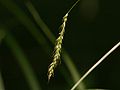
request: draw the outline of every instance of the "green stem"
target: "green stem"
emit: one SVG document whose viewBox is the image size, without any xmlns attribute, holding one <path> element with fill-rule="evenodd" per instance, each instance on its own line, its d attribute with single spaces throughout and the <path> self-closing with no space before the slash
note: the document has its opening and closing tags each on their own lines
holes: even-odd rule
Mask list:
<svg viewBox="0 0 120 90">
<path fill-rule="evenodd" d="M 30 90 L 41 90 L 40 86 L 39 85 L 38 81 L 33 70 L 28 61 L 28 59 L 27 59 L 19 45 L 17 43 L 13 36 L 9 33 L 7 33 L 7 34 L 4 40 L 5 40 L 5 41 L 7 45 L 11 50 L 19 64 L 26 78 L 28 85 L 29 83 Z"/>
</svg>

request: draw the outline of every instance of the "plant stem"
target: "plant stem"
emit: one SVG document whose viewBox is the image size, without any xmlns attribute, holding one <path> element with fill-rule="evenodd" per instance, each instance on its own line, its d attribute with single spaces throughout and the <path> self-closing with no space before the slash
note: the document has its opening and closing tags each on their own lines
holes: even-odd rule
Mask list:
<svg viewBox="0 0 120 90">
<path fill-rule="evenodd" d="M 29 62 L 28 61 L 28 60 L 20 47 L 17 42 L 12 35 L 8 32 L 7 33 L 7 34 L 5 38 L 6 45 L 10 48 L 12 53 L 13 53 L 21 68 L 21 69 L 25 76 L 27 82 L 29 86 L 30 90 L 42 90 L 39 84 L 39 81 L 38 81 L 34 72 Z"/>
<path fill-rule="evenodd" d="M 76 5 L 80 0 L 77 0 L 69 10 L 66 14 L 69 14 L 71 11 Z"/>
<path fill-rule="evenodd" d="M 89 75 L 101 62 L 107 57 L 117 48 L 120 46 L 120 42 L 118 43 L 111 49 L 100 59 L 99 59 L 97 63 L 96 63 L 83 75 L 79 80 L 70 90 L 75 90 L 76 87 Z"/>
</svg>

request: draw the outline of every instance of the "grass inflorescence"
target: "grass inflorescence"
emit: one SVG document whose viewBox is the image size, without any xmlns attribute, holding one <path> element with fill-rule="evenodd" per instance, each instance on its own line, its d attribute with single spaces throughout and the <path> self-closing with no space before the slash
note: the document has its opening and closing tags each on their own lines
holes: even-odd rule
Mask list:
<svg viewBox="0 0 120 90">
<path fill-rule="evenodd" d="M 64 36 L 65 28 L 67 20 L 68 15 L 72 9 L 73 9 L 80 0 L 77 0 L 69 10 L 65 15 L 66 16 L 64 16 L 62 21 L 63 21 L 62 25 L 60 26 L 60 30 L 61 30 L 59 34 L 59 36 L 56 40 L 54 49 L 53 60 L 51 64 L 49 65 L 48 72 L 48 82 L 50 80 L 51 76 L 54 76 L 54 71 L 57 66 L 60 62 L 60 58 L 62 45 L 63 37 Z"/>
<path fill-rule="evenodd" d="M 48 80 L 50 80 L 51 76 L 55 75 L 54 74 L 54 71 L 57 66 L 60 62 L 60 57 L 62 45 L 63 38 L 65 30 L 66 23 L 68 15 L 68 12 L 63 18 L 63 22 L 61 26 L 60 25 L 61 32 L 60 30 L 59 36 L 56 40 L 54 49 L 53 60 L 51 64 L 49 65 L 48 72 Z"/>
</svg>

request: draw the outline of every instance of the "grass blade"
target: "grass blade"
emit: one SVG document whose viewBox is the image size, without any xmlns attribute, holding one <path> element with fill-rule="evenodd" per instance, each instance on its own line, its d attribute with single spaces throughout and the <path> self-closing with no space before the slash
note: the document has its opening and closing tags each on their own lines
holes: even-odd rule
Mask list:
<svg viewBox="0 0 120 90">
<path fill-rule="evenodd" d="M 42 90 L 40 87 L 39 83 L 31 66 L 28 61 L 28 59 L 27 59 L 19 45 L 17 43 L 13 36 L 9 33 L 7 32 L 6 36 L 4 40 L 9 48 L 10 48 L 15 57 L 18 62 L 18 63 L 20 66 L 24 74 L 30 88 L 30 90 Z"/>
<path fill-rule="evenodd" d="M 89 75 L 100 63 L 104 60 L 105 60 L 105 58 L 109 56 L 112 52 L 120 46 L 120 42 L 118 43 L 111 49 L 100 59 L 99 59 L 97 63 L 96 63 L 83 75 L 78 81 L 70 90 L 75 90 L 76 87 Z"/>
</svg>

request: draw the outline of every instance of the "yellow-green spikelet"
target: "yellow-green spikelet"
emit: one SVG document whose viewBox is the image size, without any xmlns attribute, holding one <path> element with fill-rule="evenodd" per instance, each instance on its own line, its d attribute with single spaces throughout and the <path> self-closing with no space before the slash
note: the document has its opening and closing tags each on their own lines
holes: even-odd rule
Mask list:
<svg viewBox="0 0 120 90">
<path fill-rule="evenodd" d="M 48 72 L 48 80 L 50 80 L 51 76 L 54 76 L 54 71 L 57 66 L 60 62 L 60 57 L 62 45 L 63 38 L 65 30 L 66 23 L 67 19 L 68 13 L 63 17 L 63 22 L 61 26 L 60 25 L 61 33 L 60 31 L 59 36 L 56 40 L 54 50 L 53 60 L 51 64 L 49 65 Z"/>
</svg>

